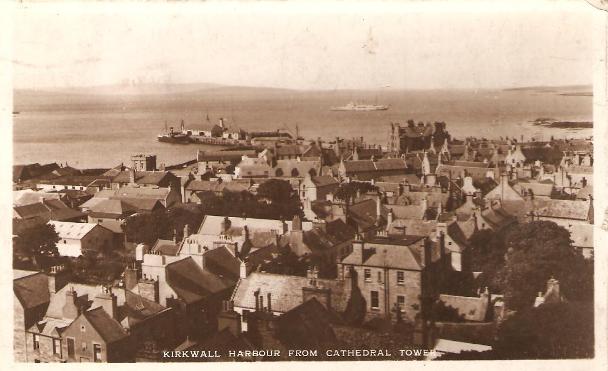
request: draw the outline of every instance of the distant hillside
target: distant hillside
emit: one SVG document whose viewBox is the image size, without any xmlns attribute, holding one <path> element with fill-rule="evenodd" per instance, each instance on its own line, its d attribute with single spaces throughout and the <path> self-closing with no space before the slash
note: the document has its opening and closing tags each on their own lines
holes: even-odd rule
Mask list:
<svg viewBox="0 0 608 371">
<path fill-rule="evenodd" d="M 524 87 L 506 88 L 502 91 L 525 91 L 548 92 L 590 92 L 594 89 L 592 85 L 568 85 L 566 86 L 532 86 Z"/>
</svg>

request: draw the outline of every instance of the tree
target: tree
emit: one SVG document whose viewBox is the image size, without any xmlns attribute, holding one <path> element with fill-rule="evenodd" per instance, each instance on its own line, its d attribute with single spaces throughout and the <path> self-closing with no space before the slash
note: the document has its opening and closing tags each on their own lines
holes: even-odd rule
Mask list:
<svg viewBox="0 0 608 371">
<path fill-rule="evenodd" d="M 167 216 L 165 210 L 160 210 L 150 213 L 134 214 L 126 219 L 124 230 L 128 241 L 139 243 L 145 243 L 151 245 L 155 243 L 160 238 L 169 239 L 167 238 L 172 238 L 174 230 L 173 230 L 171 222 Z"/>
<path fill-rule="evenodd" d="M 517 313 L 502 324 L 498 333 L 498 340 L 495 346 L 495 350 L 502 358 L 511 359 L 552 359 L 575 358 L 590 358 L 594 356 L 594 308 L 591 302 L 584 303 L 580 302 L 570 302 L 566 303 L 544 304 L 536 308 L 528 308 Z"/>
<path fill-rule="evenodd" d="M 178 240 L 179 239 L 183 238 L 184 227 L 187 225 L 191 234 L 197 231 L 202 221 L 202 212 L 198 205 L 180 205 L 171 208 L 166 211 L 167 217 L 170 221 L 172 230 L 176 231 Z"/>
<path fill-rule="evenodd" d="M 348 202 L 352 202 L 356 197 L 357 193 L 365 193 L 378 190 L 377 186 L 371 184 L 367 182 L 360 182 L 352 181 L 354 182 L 343 183 L 339 186 L 335 193 L 335 197 L 341 200 Z"/>
<path fill-rule="evenodd" d="M 14 241 L 14 252 L 13 250 L 14 262 L 24 258 L 31 261 L 34 266 L 40 268 L 41 258 L 50 258 L 59 256 L 57 245 L 60 239 L 53 225 L 47 224 L 40 224 L 23 230 Z"/>
<path fill-rule="evenodd" d="M 484 271 L 485 279 L 490 282 L 492 287 L 504 293 L 507 307 L 513 310 L 519 310 L 531 307 L 537 292 L 544 291 L 548 279 L 553 277 L 560 282 L 560 290 L 568 300 L 593 300 L 593 261 L 587 261 L 571 244 L 569 232 L 551 221 L 536 221 L 528 223 L 512 226 L 491 239 L 487 246 L 492 251 L 478 254 L 478 258 L 483 261 L 485 258 Z M 486 240 L 488 236 L 478 236 L 479 240 Z M 476 242 L 478 251 L 483 243 Z"/>
<path fill-rule="evenodd" d="M 289 201 L 292 197 L 294 192 L 291 185 L 288 181 L 277 179 L 271 179 L 259 185 L 258 192 L 257 191 L 258 196 L 267 198 L 274 202 L 280 203 Z"/>
</svg>

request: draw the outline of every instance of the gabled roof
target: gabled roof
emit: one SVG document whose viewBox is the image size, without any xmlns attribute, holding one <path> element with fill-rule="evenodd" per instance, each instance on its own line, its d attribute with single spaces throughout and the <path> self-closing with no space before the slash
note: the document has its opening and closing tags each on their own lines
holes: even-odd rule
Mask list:
<svg viewBox="0 0 608 371">
<path fill-rule="evenodd" d="M 302 287 L 312 287 L 308 278 L 304 277 L 257 272 L 253 272 L 246 278 L 240 279 L 234 291 L 231 299 L 236 307 L 256 309 L 254 292 L 258 292 L 264 299 L 264 306 L 268 305 L 267 304 L 268 293 L 271 295 L 271 307 L 273 312 L 280 312 L 284 313 L 294 308 L 303 303 Z M 326 279 L 317 279 L 317 287 L 329 289 L 331 297 L 330 300 L 332 308 L 341 313 L 346 307 L 349 295 L 345 281 Z"/>
<path fill-rule="evenodd" d="M 25 190 L 13 191 L 13 202 L 14 206 L 21 206 L 31 204 L 39 203 L 44 200 L 53 199 L 60 199 L 60 195 L 56 193 L 50 193 L 39 191 L 34 191 L 30 189 Z"/>
<path fill-rule="evenodd" d="M 400 159 L 379 159 L 374 161 L 368 160 L 346 161 L 343 162 L 345 170 L 347 174 L 352 173 L 381 171 L 404 170 L 407 168 L 406 160 L 398 158 Z"/>
<path fill-rule="evenodd" d="M 119 309 L 122 317 L 127 319 L 129 328 L 133 327 L 136 324 L 167 309 L 163 306 L 157 303 L 125 289 L 125 302 Z"/>
<path fill-rule="evenodd" d="M 340 183 L 334 178 L 330 176 L 314 176 L 310 178 L 312 179 L 311 180 L 315 186 L 319 187 L 336 185 Z"/>
<path fill-rule="evenodd" d="M 342 322 L 338 315 L 324 307 L 314 296 L 313 298 L 299 305 L 280 316 L 277 320 L 279 338 L 285 343 L 293 346 L 304 345 L 317 345 L 333 343 L 337 340 L 331 326 L 332 323 L 340 324 Z"/>
<path fill-rule="evenodd" d="M 377 237 L 365 242 L 362 259 L 353 253 L 347 256 L 341 263 L 345 264 L 380 267 L 409 270 L 422 270 L 424 266 L 423 259 L 420 251 L 424 242 L 424 237 L 419 236 L 405 235 L 407 236 L 389 237 Z"/>
<path fill-rule="evenodd" d="M 229 289 L 231 285 L 210 272 L 201 268 L 191 257 L 171 263 L 166 266 L 166 277 L 167 283 L 176 294 L 181 299 L 187 303 L 194 303 L 225 290 Z"/>
<path fill-rule="evenodd" d="M 277 147 L 276 150 L 276 155 L 279 156 L 301 156 L 303 152 L 303 148 L 302 148 L 298 145 L 293 144 L 295 145 L 282 145 Z"/>
<path fill-rule="evenodd" d="M 90 202 L 96 198 L 94 198 L 86 202 L 91 203 L 90 207 L 91 215 L 99 214 L 120 216 L 129 214 L 135 211 L 135 207 L 128 203 L 122 200 L 114 199 L 104 199 L 96 203 Z"/>
<path fill-rule="evenodd" d="M 13 282 L 13 289 L 14 293 L 24 309 L 31 309 L 50 302 L 50 296 L 48 282 L 48 277 L 43 273 L 36 273 L 14 279 Z"/>
<path fill-rule="evenodd" d="M 533 201 L 534 207 L 533 209 L 537 216 L 546 217 L 561 218 L 581 220 L 587 220 L 589 215 L 590 204 L 588 201 L 578 200 L 559 200 L 555 199 L 545 200 L 534 199 Z"/>
<path fill-rule="evenodd" d="M 128 335 L 121 325 L 114 319 L 101 307 L 97 307 L 97 308 L 83 312 L 82 314 L 86 319 L 95 329 L 106 343 L 112 343 L 128 337 Z"/>
<path fill-rule="evenodd" d="M 17 206 L 13 207 L 14 212 L 15 212 L 24 219 L 41 216 L 50 215 L 50 209 L 41 202 L 39 203 L 32 204 L 21 206 Z"/>
<path fill-rule="evenodd" d="M 61 239 L 81 239 L 85 237 L 88 233 L 96 227 L 104 228 L 97 224 L 91 223 L 62 222 L 58 221 L 48 221 L 50 225 L 54 226 L 56 232 Z"/>
<path fill-rule="evenodd" d="M 168 171 L 137 171 L 135 174 L 135 182 L 138 184 L 146 184 L 159 185 L 165 178 L 174 176 Z M 112 178 L 113 183 L 130 183 L 130 171 L 121 171 L 119 174 Z"/>
<path fill-rule="evenodd" d="M 389 210 L 392 210 L 394 219 L 416 219 L 420 220 L 424 219 L 425 214 L 426 210 L 422 204 L 415 204 L 413 205 L 384 205 L 382 209 L 382 214 L 386 219 L 388 214 Z"/>
<path fill-rule="evenodd" d="M 594 248 L 593 233 L 593 228 L 594 228 L 592 224 L 574 224 L 567 229 L 570 231 L 570 237 L 573 242 L 573 246 L 580 248 Z"/>
<path fill-rule="evenodd" d="M 196 192 L 205 191 L 209 191 L 217 193 L 221 192 L 225 190 L 235 192 L 247 191 L 249 188 L 247 185 L 240 182 L 232 181 L 228 182 L 208 181 L 198 180 L 193 180 L 187 184 L 185 188 L 187 190 Z"/>
<path fill-rule="evenodd" d="M 456 309 L 459 315 L 463 316 L 465 320 L 479 322 L 485 322 L 487 310 L 488 309 L 489 301 L 487 297 L 471 297 L 440 294 L 439 299 L 441 301 L 448 307 Z"/>
<path fill-rule="evenodd" d="M 165 255 L 176 256 L 179 250 L 179 244 L 172 240 L 168 240 L 158 239 L 155 243 L 151 249 L 151 252 L 156 253 L 160 253 L 158 254 Z"/>
<path fill-rule="evenodd" d="M 576 198 L 579 199 L 585 200 L 589 200 L 590 197 L 593 197 L 593 185 L 589 184 L 584 187 L 580 189 L 577 193 Z"/>
<path fill-rule="evenodd" d="M 241 160 L 242 156 L 256 156 L 256 150 L 224 150 L 226 151 L 211 150 L 203 151 L 199 150 L 197 154 L 197 162 L 208 162 L 212 161 L 217 162 L 237 162 Z"/>
<path fill-rule="evenodd" d="M 377 208 L 376 201 L 372 199 L 367 199 L 349 206 L 348 213 L 347 217 L 359 226 L 361 230 L 365 230 L 370 228 L 374 226 L 378 218 L 377 213 Z"/>
<path fill-rule="evenodd" d="M 303 161 L 299 161 L 294 159 L 284 159 L 282 160 L 277 160 L 276 165 L 273 169 L 273 173 L 274 175 L 279 168 L 283 172 L 283 176 L 287 177 L 292 176 L 293 169 L 296 169 L 299 177 L 303 177 L 310 173 L 311 170 L 314 170 L 316 174 L 320 173 L 321 166 L 320 161 L 310 160 Z"/>
</svg>

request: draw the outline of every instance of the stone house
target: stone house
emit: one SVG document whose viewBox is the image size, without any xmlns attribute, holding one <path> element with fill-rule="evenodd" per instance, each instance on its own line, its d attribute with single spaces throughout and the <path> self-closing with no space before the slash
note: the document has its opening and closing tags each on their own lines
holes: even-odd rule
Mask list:
<svg viewBox="0 0 608 371">
<path fill-rule="evenodd" d="M 306 199 L 310 201 L 325 200 L 328 194 L 333 194 L 338 189 L 339 183 L 336 179 L 330 176 L 314 176 L 306 175 L 300 186 L 299 194 L 302 200 Z"/>
<path fill-rule="evenodd" d="M 354 274 L 354 280 L 364 299 L 366 309 L 365 316 L 367 320 L 374 318 L 388 318 L 395 321 L 399 315 L 404 321 L 415 322 L 423 315 L 424 298 L 430 296 L 437 288 L 437 280 L 445 266 L 441 262 L 443 258 L 443 250 L 439 241 L 432 242 L 429 238 L 420 236 L 390 236 L 385 232 L 380 232 L 377 236 L 365 239 L 356 239 L 353 243 L 353 252 L 338 264 L 338 276 L 349 277 Z"/>
<path fill-rule="evenodd" d="M 50 221 L 48 224 L 53 226 L 59 237 L 59 241 L 56 244 L 60 256 L 79 257 L 86 251 L 102 251 L 111 249 L 115 247 L 113 243 L 114 236 L 112 231 L 98 224 Z"/>
</svg>

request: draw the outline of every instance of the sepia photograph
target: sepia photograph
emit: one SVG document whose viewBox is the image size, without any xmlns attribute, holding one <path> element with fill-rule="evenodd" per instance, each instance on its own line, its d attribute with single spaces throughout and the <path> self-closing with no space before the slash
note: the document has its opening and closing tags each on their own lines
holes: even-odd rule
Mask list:
<svg viewBox="0 0 608 371">
<path fill-rule="evenodd" d="M 593 149 L 599 123 L 598 72 L 606 62 L 606 13 L 583 0 L 508 5 L 473 2 L 354 2 L 302 4 L 297 2 L 225 3 L 55 3 L 21 2 L 12 4 L 9 54 L 0 55 L 9 68 L 10 117 L 6 129 L 8 161 L 3 169 L 13 221 L 6 220 L 6 288 L 12 279 L 12 305 L 2 337 L 13 345 L 4 358 L 17 364 L 90 362 L 127 363 L 318 361 L 397 361 L 405 368 L 417 361 L 452 361 L 529 360 L 605 360 L 605 327 L 605 283 L 594 248 L 594 235 L 601 232 L 606 172 L 593 175 L 606 153 Z"/>
</svg>

